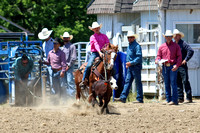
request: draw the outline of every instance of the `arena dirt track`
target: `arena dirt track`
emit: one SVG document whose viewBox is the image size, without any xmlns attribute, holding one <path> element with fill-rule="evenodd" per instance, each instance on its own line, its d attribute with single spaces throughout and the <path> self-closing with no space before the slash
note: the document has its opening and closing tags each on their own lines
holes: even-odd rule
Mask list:
<svg viewBox="0 0 200 133">
<path fill-rule="evenodd" d="M 79 105 L 72 103 L 76 101 L 70 101 L 70 103 L 62 106 L 56 107 L 52 106 L 42 105 L 38 107 L 11 107 L 7 104 L 0 106 L 0 132 L 3 133 L 21 133 L 26 132 L 37 133 L 35 132 L 44 133 L 52 133 L 56 132 L 63 133 L 63 132 L 70 133 L 122 133 L 145 132 L 200 132 L 200 100 L 194 100 L 194 103 L 186 104 L 182 104 L 175 106 L 163 105 L 152 100 L 147 103 L 142 104 L 122 103 L 110 103 L 109 107 L 111 114 L 105 115 L 98 115 L 98 108 L 93 108 L 83 103 Z"/>
</svg>

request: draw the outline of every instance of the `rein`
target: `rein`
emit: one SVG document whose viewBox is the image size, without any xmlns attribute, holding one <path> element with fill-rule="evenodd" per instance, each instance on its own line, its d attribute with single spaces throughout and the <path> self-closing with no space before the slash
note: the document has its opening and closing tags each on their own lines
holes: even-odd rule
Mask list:
<svg viewBox="0 0 200 133">
<path fill-rule="evenodd" d="M 105 59 L 103 59 L 103 64 L 104 64 L 104 73 L 105 73 L 105 79 L 107 81 L 107 71 L 106 70 L 107 63 L 105 62 Z M 105 53 L 104 53 L 104 57 L 106 58 L 107 61 L 107 56 L 105 57 Z M 105 51 L 106 52 L 106 51 Z"/>
</svg>

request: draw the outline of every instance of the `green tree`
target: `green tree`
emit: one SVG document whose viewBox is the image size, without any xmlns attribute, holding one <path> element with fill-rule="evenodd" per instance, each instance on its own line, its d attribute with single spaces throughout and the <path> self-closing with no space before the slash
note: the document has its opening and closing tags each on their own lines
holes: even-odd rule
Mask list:
<svg viewBox="0 0 200 133">
<path fill-rule="evenodd" d="M 87 4 L 91 1 L 89 0 L 35 0 L 1 0 L 0 9 L 0 15 L 14 22 L 28 30 L 33 33 L 34 33 L 34 37 L 31 39 L 38 40 L 38 33 L 45 27 L 49 29 L 53 29 L 54 30 L 53 34 L 54 36 L 52 37 L 58 37 L 64 33 L 66 31 L 73 35 L 74 35 L 74 39 L 72 40 L 73 42 L 84 41 L 89 41 L 89 38 L 92 33 L 88 28 L 88 26 L 92 24 L 92 22 L 96 20 L 96 15 L 88 15 L 86 14 L 87 8 Z M 2 20 L 0 20 L 0 25 L 1 25 L 9 29 L 14 32 L 20 32 L 20 29 L 17 28 L 13 26 L 7 22 Z"/>
</svg>

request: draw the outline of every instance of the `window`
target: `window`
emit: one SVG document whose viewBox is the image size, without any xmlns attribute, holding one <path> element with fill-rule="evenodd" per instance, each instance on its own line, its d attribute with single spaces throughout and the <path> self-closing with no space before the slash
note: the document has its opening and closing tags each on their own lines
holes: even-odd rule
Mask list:
<svg viewBox="0 0 200 133">
<path fill-rule="evenodd" d="M 184 36 L 183 40 L 184 40 L 189 43 L 194 44 L 200 43 L 200 24 L 176 24 L 176 28 L 180 31 L 183 32 L 185 36 Z"/>
<path fill-rule="evenodd" d="M 158 29 L 158 24 L 149 24 L 149 30 L 153 30 Z M 150 33 L 149 36 L 150 41 L 149 39 L 150 43 L 151 41 L 155 41 L 155 38 L 153 33 Z"/>
</svg>

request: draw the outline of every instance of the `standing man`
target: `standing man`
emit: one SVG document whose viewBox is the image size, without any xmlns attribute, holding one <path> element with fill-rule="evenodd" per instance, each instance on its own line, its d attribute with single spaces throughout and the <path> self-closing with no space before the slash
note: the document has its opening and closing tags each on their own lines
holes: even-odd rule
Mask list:
<svg viewBox="0 0 200 133">
<path fill-rule="evenodd" d="M 27 86 L 28 82 L 28 77 L 31 72 L 33 68 L 33 60 L 28 56 L 24 54 L 22 57 L 18 57 L 15 61 L 13 65 L 12 65 L 14 69 L 15 81 L 16 88 L 15 91 L 15 101 L 16 99 L 15 104 L 18 105 L 25 105 L 26 103 L 26 95 L 27 97 L 29 93 L 27 89 L 28 85 Z"/>
<path fill-rule="evenodd" d="M 51 51 L 54 47 L 53 41 L 55 41 L 50 37 L 52 36 L 50 36 L 53 31 L 54 30 L 48 30 L 47 28 L 43 28 L 42 30 L 38 35 L 39 39 L 44 40 L 42 47 L 44 52 L 44 59 L 46 60 L 48 56 L 50 50 Z M 51 89 L 51 91 L 53 91 L 52 88 L 52 76 L 51 78 L 52 73 L 51 66 L 47 66 L 47 82 L 49 85 Z"/>
<path fill-rule="evenodd" d="M 165 86 L 166 94 L 166 102 L 170 105 L 178 105 L 178 101 L 177 84 L 177 70 L 178 68 L 181 64 L 182 57 L 181 52 L 181 50 L 178 44 L 177 44 L 172 41 L 173 35 L 171 31 L 172 30 L 166 30 L 166 32 L 164 36 L 166 40 L 166 43 L 164 43 L 160 46 L 157 55 L 157 59 L 156 57 L 155 63 L 158 64 L 158 62 L 162 59 L 167 61 L 163 64 L 163 66 L 162 73 L 164 77 Z M 172 93 L 171 91 L 172 88 Z"/>
<path fill-rule="evenodd" d="M 50 51 L 48 55 L 47 61 L 41 62 L 43 63 L 51 66 L 52 72 L 52 86 L 54 90 L 56 95 L 57 95 L 59 99 L 61 95 L 61 78 L 63 78 L 65 73 L 66 68 L 66 64 L 65 53 L 59 48 L 61 44 L 61 40 L 58 38 L 56 38 L 53 42 L 54 46 L 53 50 Z"/>
<path fill-rule="evenodd" d="M 181 65 L 178 69 L 177 76 L 177 81 L 178 97 L 178 101 L 179 103 L 183 103 L 184 101 L 184 96 L 183 87 L 186 93 L 186 103 L 191 103 L 192 101 L 192 93 L 188 75 L 188 71 L 187 62 L 190 60 L 194 53 L 194 50 L 189 46 L 187 42 L 183 41 L 184 40 L 180 39 L 184 37 L 184 34 L 177 29 L 174 29 L 173 34 L 175 35 L 174 39 L 176 43 L 180 46 L 182 55 L 182 61 Z"/>
<path fill-rule="evenodd" d="M 60 37 L 63 39 L 64 43 L 63 49 L 62 50 L 65 54 L 66 60 L 66 64 L 67 64 L 65 72 L 65 77 L 63 79 L 62 83 L 64 86 L 65 88 L 65 83 L 67 87 L 65 91 L 64 89 L 64 93 L 68 92 L 67 91 L 72 94 L 75 90 L 75 85 L 73 73 L 74 69 L 74 65 L 77 58 L 76 52 L 76 48 L 75 45 L 71 44 L 70 40 L 73 38 L 73 35 L 69 35 L 69 33 L 68 32 L 64 32 L 63 36 Z"/>
<path fill-rule="evenodd" d="M 115 101 L 120 101 L 124 103 L 126 102 L 126 99 L 129 93 L 129 91 L 131 87 L 133 81 L 135 78 L 135 82 L 137 91 L 137 95 L 136 100 L 138 100 L 132 103 L 143 103 L 143 89 L 141 79 L 142 60 L 142 50 L 140 45 L 136 42 L 136 38 L 139 36 L 133 33 L 135 32 L 129 31 L 128 30 L 127 38 L 128 36 L 129 45 L 127 50 L 126 65 L 127 71 L 127 75 L 125 80 L 125 84 L 122 92 L 119 98 L 114 98 Z"/>
<path fill-rule="evenodd" d="M 92 25 L 92 27 L 89 26 L 89 29 L 93 31 L 94 33 L 90 38 L 91 51 L 92 53 L 88 61 L 88 63 L 85 69 L 83 76 L 82 81 L 79 85 L 82 89 L 87 85 L 87 81 L 89 81 L 89 77 L 91 69 L 92 64 L 96 57 L 103 57 L 103 53 L 101 51 L 102 48 L 109 43 L 109 41 L 108 37 L 104 34 L 101 33 L 100 30 L 102 26 L 102 24 L 99 25 L 97 22 L 93 22 Z"/>
</svg>

